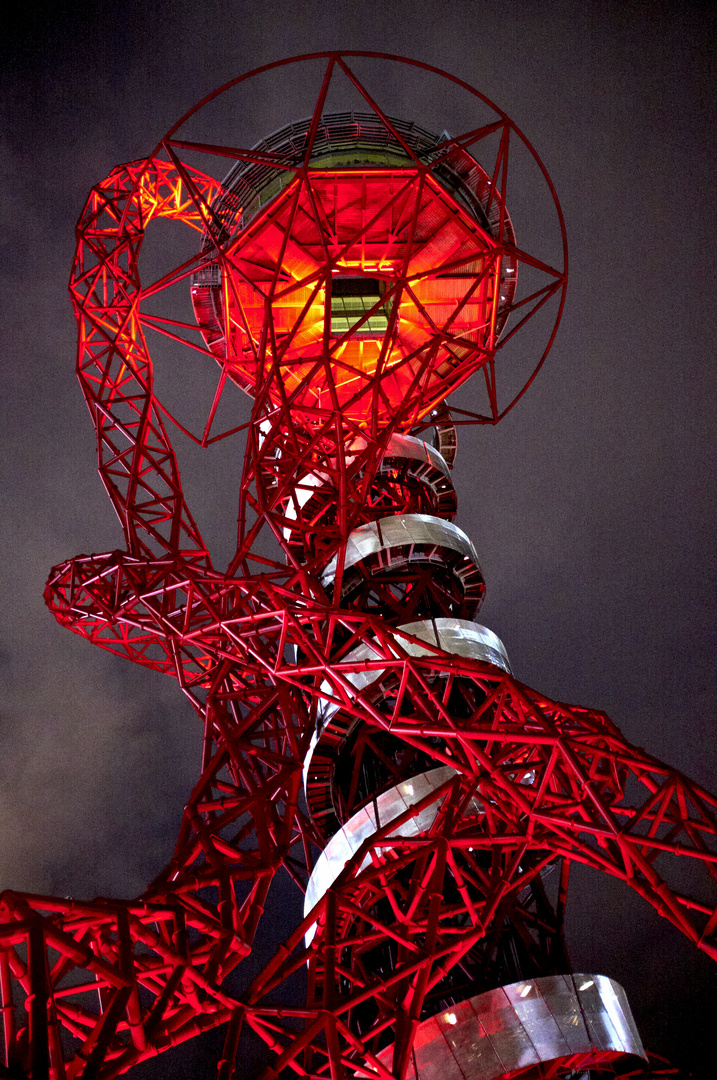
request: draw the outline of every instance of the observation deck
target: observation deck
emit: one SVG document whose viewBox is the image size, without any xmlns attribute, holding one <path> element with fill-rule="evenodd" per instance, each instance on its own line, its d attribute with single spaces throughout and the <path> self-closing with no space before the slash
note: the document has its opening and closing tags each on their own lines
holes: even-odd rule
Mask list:
<svg viewBox="0 0 717 1080">
<path fill-rule="evenodd" d="M 305 165 L 310 120 L 287 126 L 252 148 L 259 160 L 234 166 L 212 208 L 220 231 L 204 245 L 208 260 L 193 277 L 192 292 L 195 313 L 209 349 L 237 384 L 252 396 L 264 388 L 277 406 L 287 395 L 308 422 L 316 424 L 327 411 L 339 407 L 347 420 L 366 426 L 371 416 L 380 424 L 400 416 L 405 431 L 490 359 L 507 317 L 516 289 L 515 239 L 510 218 L 487 173 L 466 150 L 414 124 L 391 118 L 392 131 L 375 114 L 343 113 L 321 117 L 310 156 Z"/>
</svg>

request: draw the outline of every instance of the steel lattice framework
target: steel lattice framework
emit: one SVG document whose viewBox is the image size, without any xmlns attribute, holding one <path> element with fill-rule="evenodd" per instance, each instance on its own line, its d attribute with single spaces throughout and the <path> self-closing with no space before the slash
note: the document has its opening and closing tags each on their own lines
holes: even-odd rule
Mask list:
<svg viewBox="0 0 717 1080">
<path fill-rule="evenodd" d="M 233 1076 L 242 1030 L 251 1029 L 275 1055 L 262 1080 L 285 1074 L 314 1079 L 433 1077 L 419 1050 L 432 1017 L 518 979 L 532 989 L 570 971 L 561 933 L 570 864 L 575 860 L 623 880 L 701 949 L 717 959 L 717 905 L 667 884 L 674 859 L 700 863 L 708 880 L 717 877 L 717 798 L 628 742 L 604 714 L 551 701 L 513 678 L 499 642 L 472 622 L 484 589 L 471 541 L 451 523 L 456 501 L 449 473 L 456 423 L 495 423 L 513 406 L 542 363 L 556 333 L 566 278 L 562 218 L 546 172 L 509 118 L 470 87 L 421 64 L 492 111 L 492 119 L 458 136 L 436 136 L 386 115 L 354 70 L 360 57 L 396 62 L 399 58 L 333 53 L 298 59 L 322 69 L 312 117 L 251 149 L 190 140 L 178 124 L 148 158 L 118 168 L 93 189 L 80 219 L 70 288 L 79 324 L 78 375 L 97 433 L 100 474 L 124 529 L 127 550 L 74 558 L 52 570 L 45 599 L 58 621 L 99 646 L 175 678 L 204 726 L 201 774 L 187 803 L 172 861 L 138 900 L 84 902 L 7 892 L 0 895 L 0 982 L 4 1031 L 4 1076 L 105 1079 L 215 1026 L 228 1025 L 219 1080 Z M 175 422 L 154 391 L 150 331 L 220 367 L 217 391 L 200 443 L 205 446 L 236 430 L 212 434 L 222 395 L 232 382 L 251 394 L 236 553 L 226 573 L 216 569 L 185 501 L 169 429 Z M 515 144 L 528 149 L 552 202 L 564 254 L 555 266 L 519 246 L 507 211 L 509 166 Z M 305 917 L 258 975 L 239 984 L 236 973 L 253 949 L 269 887 L 281 871 L 310 897 Z M 144 231 L 161 217 L 194 230 L 195 253 L 151 285 L 141 284 L 137 264 Z M 501 399 L 502 350 L 520 328 L 550 313 L 530 374 Z M 639 1070 L 639 1061 L 596 1044 L 533 1066 L 526 1076 L 570 1075 L 582 1067 Z M 473 375 L 483 383 L 487 405 L 483 412 L 447 411 L 444 399 Z M 152 299 L 178 286 L 191 295 L 196 322 L 152 313 Z M 363 112 L 329 114 L 325 103 L 339 76 L 361 97 Z M 448 647 L 448 631 L 469 636 L 478 645 Z M 382 809 L 399 790 L 404 801 L 387 815 Z M 223 181 L 211 174 L 229 160 L 233 169 Z M 295 989 L 306 978 L 305 1005 Z"/>
</svg>

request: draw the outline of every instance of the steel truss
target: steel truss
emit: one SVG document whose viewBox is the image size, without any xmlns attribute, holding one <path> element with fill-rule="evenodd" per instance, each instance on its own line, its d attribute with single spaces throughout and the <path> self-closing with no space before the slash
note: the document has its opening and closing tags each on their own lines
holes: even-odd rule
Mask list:
<svg viewBox="0 0 717 1080">
<path fill-rule="evenodd" d="M 173 859 L 138 900 L 88 902 L 7 892 L 1 895 L 0 970 L 6 1077 L 107 1078 L 215 1026 L 228 1026 L 218 1078 L 230 1080 L 243 1030 L 251 1029 L 275 1055 L 262 1080 L 288 1072 L 315 1080 L 414 1076 L 416 1034 L 425 1019 L 492 987 L 569 972 L 561 928 L 571 862 L 580 862 L 623 880 L 701 949 L 717 959 L 717 905 L 667 883 L 676 859 L 697 861 L 713 881 L 717 875 L 717 799 L 628 742 L 603 713 L 559 704 L 522 685 L 498 661 L 448 651 L 416 631 L 419 621 L 472 620 L 482 597 L 480 571 L 446 524 L 456 510 L 446 461 L 454 430 L 442 401 L 474 372 L 485 381 L 487 413 L 454 412 L 461 422 L 496 422 L 518 398 L 499 404 L 500 349 L 529 317 L 553 301 L 556 320 L 536 358 L 537 370 L 553 342 L 566 274 L 518 248 L 506 209 L 509 149 L 520 134 L 498 109 L 493 122 L 420 152 L 354 74 L 352 54 L 326 54 L 316 108 L 303 130 L 301 153 L 210 145 L 179 138 L 179 124 L 149 158 L 118 168 L 93 189 L 79 222 L 71 289 L 79 324 L 78 374 L 97 432 L 100 473 L 124 530 L 127 550 L 74 558 L 51 571 L 45 599 L 58 621 L 99 646 L 176 678 L 204 727 L 201 774 L 185 808 Z M 166 410 L 155 394 L 147 337 L 152 329 L 220 364 L 218 393 L 200 442 L 208 446 L 219 401 L 228 380 L 252 391 L 236 553 L 226 573 L 216 569 L 184 498 Z M 252 952 L 269 888 L 281 870 L 305 893 L 340 831 L 403 784 L 412 799 L 383 822 L 378 813 L 286 942 L 257 976 L 240 983 L 241 962 Z M 330 83 L 339 73 L 354 85 L 403 163 L 350 170 L 313 161 Z M 197 231 L 198 253 L 151 286 L 142 286 L 136 264 L 146 226 L 163 216 Z M 188 154 L 286 173 L 275 196 L 247 222 L 240 217 L 228 186 L 185 160 Z M 480 170 L 483 221 L 478 222 L 446 187 L 441 168 L 495 136 L 494 164 Z M 331 332 L 331 282 L 334 275 L 379 275 L 381 290 L 348 329 Z M 143 301 L 191 280 L 199 328 L 145 311 Z M 578 1065 L 612 1068 L 616 1054 L 595 1052 L 529 1075 L 568 1075 Z M 382 270 L 352 258 L 357 248 L 375 248 L 381 231 L 391 236 Z M 505 274 L 527 265 L 545 281 L 521 297 Z M 329 812 L 310 814 L 302 773 L 306 767 Z M 373 528 L 378 536 L 372 558 L 350 556 L 350 545 Z M 414 542 L 415 515 L 434 523 L 435 542 Z M 277 559 L 256 553 L 259 537 L 268 532 L 282 551 Z M 404 522 L 409 540 L 391 546 L 380 531 Z M 368 333 L 378 311 L 386 321 L 380 335 Z M 445 456 L 414 445 L 432 437 Z M 290 989 L 306 978 L 306 1005 Z M 314 747 L 329 732 L 328 750 Z"/>
</svg>

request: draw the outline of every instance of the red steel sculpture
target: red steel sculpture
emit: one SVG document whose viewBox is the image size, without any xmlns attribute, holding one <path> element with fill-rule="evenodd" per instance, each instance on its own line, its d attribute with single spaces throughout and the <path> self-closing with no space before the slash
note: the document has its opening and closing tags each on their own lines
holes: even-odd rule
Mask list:
<svg viewBox="0 0 717 1080">
<path fill-rule="evenodd" d="M 172 861 L 138 900 L 86 902 L 7 892 L 1 895 L 0 977 L 4 1039 L 3 1077 L 110 1078 L 210 1028 L 227 1025 L 218 1078 L 242 1077 L 240 1038 L 250 1031 L 269 1048 L 261 1078 L 460 1080 L 583 1075 L 584 1069 L 642 1076 L 649 1067 L 622 988 L 605 976 L 572 974 L 561 933 L 570 865 L 575 860 L 623 880 L 708 954 L 717 957 L 717 906 L 667 884 L 675 859 L 697 861 L 714 881 L 717 858 L 717 799 L 626 740 L 603 713 L 556 703 L 515 681 L 501 640 L 474 620 L 485 588 L 473 543 L 452 521 L 457 504 L 451 474 L 457 425 L 498 422 L 528 386 L 555 338 L 566 281 L 563 222 L 550 179 L 529 145 L 505 114 L 464 83 L 425 65 L 373 53 L 324 53 L 268 65 L 211 94 L 202 107 L 251 77 L 298 68 L 318 75 L 314 112 L 249 149 L 189 138 L 199 105 L 143 160 L 119 167 L 93 189 L 80 218 L 70 289 L 79 325 L 78 374 L 97 434 L 100 473 L 125 532 L 126 550 L 75 558 L 52 570 L 45 599 L 58 621 L 101 647 L 175 678 L 204 726 L 201 774 L 187 804 Z M 241 429 L 246 440 L 236 553 L 225 573 L 216 569 L 185 500 L 168 428 L 176 422 L 155 393 L 148 339 L 158 333 L 220 377 L 203 434 L 191 436 L 204 447 Z M 480 121 L 460 135 L 437 134 L 384 113 L 358 71 L 393 64 L 465 95 Z M 526 154 L 558 228 L 557 265 L 522 247 L 508 213 L 515 148 Z M 304 918 L 269 962 L 242 977 L 242 963 L 253 951 L 269 887 L 280 872 L 304 894 Z M 181 223 L 196 239 L 190 257 L 149 285 L 139 282 L 138 258 L 145 230 L 158 217 Z M 249 423 L 213 433 L 224 393 L 234 383 L 253 398 Z M 534 372 L 520 381 L 507 347 L 525 325 Z M 487 404 L 472 412 L 444 403 L 472 376 Z M 167 293 L 192 303 L 193 318 L 157 314 L 155 299 Z M 333 105 L 342 81 L 360 107 L 340 113 Z"/>
</svg>

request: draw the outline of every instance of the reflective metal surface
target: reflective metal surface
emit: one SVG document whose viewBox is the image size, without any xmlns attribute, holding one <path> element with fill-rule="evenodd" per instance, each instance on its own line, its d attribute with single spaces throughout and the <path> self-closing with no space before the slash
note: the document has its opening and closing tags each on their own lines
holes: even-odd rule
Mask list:
<svg viewBox="0 0 717 1080">
<path fill-rule="evenodd" d="M 456 771 L 446 765 L 406 780 L 377 797 L 374 802 L 361 809 L 335 833 L 317 860 L 307 886 L 304 905 L 305 917 L 333 883 L 364 842 L 378 830 L 398 818 L 456 775 Z M 414 817 L 409 818 L 389 833 L 391 837 L 416 836 L 426 832 L 432 825 L 445 796 L 440 796 L 433 800 Z M 471 816 L 471 811 L 478 814 L 482 808 L 474 798 L 465 809 L 464 816 Z M 317 928 L 313 925 L 305 936 L 307 947 L 313 939 Z M 361 863 L 360 870 L 370 863 L 370 854 Z"/>
<path fill-rule="evenodd" d="M 433 620 L 423 620 L 401 625 L 398 629 L 438 647 L 449 653 L 494 664 L 508 673 L 512 673 L 506 650 L 500 638 L 486 627 L 473 621 L 454 618 L 441 618 Z M 425 655 L 429 652 L 416 643 L 400 639 L 403 649 L 410 655 Z"/>
<path fill-rule="evenodd" d="M 410 435 L 393 433 L 379 467 L 378 475 L 386 475 L 395 470 L 405 469 L 409 475 L 419 480 L 431 490 L 435 504 L 435 509 L 438 516 L 451 518 L 456 514 L 457 504 L 455 490 L 451 479 L 449 466 L 439 451 L 420 439 Z"/>
<path fill-rule="evenodd" d="M 481 573 L 477 553 L 469 537 L 455 525 L 435 516 L 416 514 L 390 515 L 362 526 L 350 534 L 346 545 L 344 566 L 345 570 L 376 554 L 394 549 L 443 549 L 463 556 L 466 564 Z M 337 559 L 334 555 L 321 575 L 320 580 L 323 588 L 332 587 L 336 572 Z M 407 559 L 412 558 L 409 552 Z"/>
<path fill-rule="evenodd" d="M 575 974 L 529 979 L 492 990 L 455 1005 L 419 1024 L 405 1080 L 493 1080 L 533 1066 L 551 1065 L 550 1076 L 561 1063 L 575 1070 L 596 1066 L 627 1056 L 647 1058 L 621 985 L 606 976 Z M 392 1045 L 376 1055 L 390 1069 L 393 1054 Z M 362 1070 L 354 1075 L 365 1078 L 377 1074 Z"/>
<path fill-rule="evenodd" d="M 441 618 L 433 620 L 423 620 L 401 625 L 397 629 L 438 647 L 449 653 L 493 664 L 507 672 L 512 673 L 505 646 L 499 637 L 486 627 L 476 622 L 454 618 Z M 341 707 L 337 703 L 324 700 L 318 707 L 317 722 L 303 766 L 304 787 L 306 792 L 309 769 L 315 748 L 325 730 Z M 385 669 L 375 668 L 366 670 L 346 672 L 345 678 L 360 692 L 383 675 Z M 362 643 L 344 656 L 341 663 L 347 665 L 380 659 L 380 654 L 367 643 Z M 428 655 L 431 651 L 398 635 L 397 641 L 403 651 L 413 656 Z M 335 696 L 329 681 L 323 681 L 320 689 L 325 694 Z"/>
<path fill-rule="evenodd" d="M 391 458 L 423 460 L 429 462 L 438 470 L 449 478 L 450 472 L 448 465 L 439 451 L 420 438 L 410 435 L 396 432 L 391 435 L 382 463 Z"/>
</svg>

